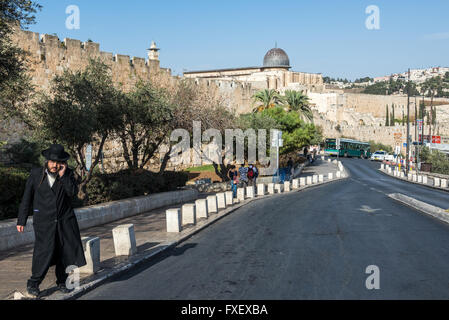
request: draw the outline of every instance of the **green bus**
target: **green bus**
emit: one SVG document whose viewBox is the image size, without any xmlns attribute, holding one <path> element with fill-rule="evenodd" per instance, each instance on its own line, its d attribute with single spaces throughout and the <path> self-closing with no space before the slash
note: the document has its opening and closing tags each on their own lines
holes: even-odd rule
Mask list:
<svg viewBox="0 0 449 320">
<path fill-rule="evenodd" d="M 340 150 L 336 150 L 336 139 L 331 139 L 329 138 L 325 140 L 324 154 L 328 156 L 352 157 L 369 158 L 371 154 L 370 149 L 370 144 L 368 143 L 350 139 L 346 139 L 342 138 L 340 140 Z"/>
</svg>

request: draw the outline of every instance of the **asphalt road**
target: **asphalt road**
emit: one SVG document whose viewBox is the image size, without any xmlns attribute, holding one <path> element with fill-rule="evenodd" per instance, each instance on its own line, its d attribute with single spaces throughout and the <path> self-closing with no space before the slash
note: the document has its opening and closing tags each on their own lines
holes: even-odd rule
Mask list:
<svg viewBox="0 0 449 320">
<path fill-rule="evenodd" d="M 343 159 L 344 164 L 352 176 L 348 179 L 293 193 L 278 195 L 252 202 L 207 228 L 156 260 L 146 263 L 84 295 L 82 299 L 272 299 L 449 299 L 449 225 L 443 223 L 387 198 L 386 193 L 400 192 L 430 203 L 449 208 L 449 193 L 442 192 L 396 180 L 376 171 L 380 164 L 358 159 Z M 380 273 L 380 289 L 367 290 L 365 283 L 369 274 L 365 272 L 368 265 L 378 266 Z"/>
</svg>

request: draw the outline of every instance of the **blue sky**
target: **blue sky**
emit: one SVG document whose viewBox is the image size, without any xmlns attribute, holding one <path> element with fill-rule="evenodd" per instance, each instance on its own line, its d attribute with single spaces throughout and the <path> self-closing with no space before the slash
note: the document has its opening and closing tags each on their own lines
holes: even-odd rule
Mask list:
<svg viewBox="0 0 449 320">
<path fill-rule="evenodd" d="M 192 0 L 160 1 L 138 0 L 117 1 L 95 0 L 37 0 L 44 8 L 37 15 L 37 24 L 29 26 L 31 31 L 58 35 L 60 39 L 71 38 L 83 41 L 90 39 L 101 44 L 99 50 L 139 57 L 146 57 L 146 50 L 153 39 L 161 49 L 160 54 L 161 66 L 171 68 L 174 74 L 180 74 L 185 70 L 194 70 L 262 65 L 264 54 L 277 43 L 278 47 L 283 48 L 289 56 L 292 70 L 319 73 L 329 76 L 353 79 L 365 76 L 381 76 L 404 71 L 408 68 L 418 68 L 436 66 L 449 66 L 449 0 L 369 0 L 324 0 L 268 1 L 264 0 L 216 1 Z M 380 30 L 368 30 L 365 26 L 366 15 L 365 10 L 368 5 L 377 5 L 380 10 Z M 77 5 L 80 10 L 80 30 L 69 30 L 65 27 L 66 9 L 70 5 Z"/>
</svg>

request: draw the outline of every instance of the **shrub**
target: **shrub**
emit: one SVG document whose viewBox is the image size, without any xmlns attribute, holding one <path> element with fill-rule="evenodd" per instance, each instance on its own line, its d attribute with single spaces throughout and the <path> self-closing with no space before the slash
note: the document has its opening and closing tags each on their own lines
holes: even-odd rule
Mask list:
<svg viewBox="0 0 449 320">
<path fill-rule="evenodd" d="M 86 205 L 90 205 L 117 200 L 161 192 L 171 191 L 175 190 L 184 185 L 188 180 L 188 174 L 184 172 L 174 172 L 168 171 L 160 174 L 141 169 L 132 171 L 128 169 L 111 174 L 95 174 L 87 187 L 88 199 Z"/>
<path fill-rule="evenodd" d="M 22 138 L 20 142 L 15 143 L 8 147 L 7 152 L 10 156 L 13 163 L 18 164 L 31 164 L 35 166 L 39 166 L 40 164 L 41 153 L 42 147 L 39 143 L 26 140 Z"/>
<path fill-rule="evenodd" d="M 29 170 L 19 168 L 7 167 L 0 167 L 0 220 L 13 218 L 17 217 L 18 210 L 23 193 L 25 189 L 25 185 L 29 175 Z"/>
</svg>

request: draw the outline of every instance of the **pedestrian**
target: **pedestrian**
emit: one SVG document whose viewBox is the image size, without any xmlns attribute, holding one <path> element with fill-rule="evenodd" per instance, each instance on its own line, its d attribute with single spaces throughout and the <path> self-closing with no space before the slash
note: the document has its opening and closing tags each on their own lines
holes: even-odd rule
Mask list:
<svg viewBox="0 0 449 320">
<path fill-rule="evenodd" d="M 231 188 L 233 195 L 234 198 L 237 197 L 237 193 L 238 177 L 238 172 L 236 169 L 235 165 L 233 165 L 232 164 L 231 169 L 228 174 L 229 179 L 230 177 Z"/>
<path fill-rule="evenodd" d="M 291 180 L 291 179 L 293 175 L 293 165 L 294 165 L 293 161 L 291 157 L 289 157 L 289 159 L 287 163 L 287 171 L 288 175 L 287 180 Z"/>
<path fill-rule="evenodd" d="M 248 185 L 250 186 L 254 186 L 255 172 L 253 168 L 253 166 L 251 163 L 249 166 L 247 175 L 248 179 Z"/>
<path fill-rule="evenodd" d="M 254 185 L 257 185 L 257 180 L 259 173 L 258 169 L 257 169 L 256 165 L 252 165 L 252 169 L 254 172 Z"/>
<path fill-rule="evenodd" d="M 20 233 L 24 231 L 29 214 L 33 211 L 33 224 L 35 239 L 32 263 L 32 276 L 27 282 L 27 292 L 29 296 L 37 298 L 40 294 L 39 286 L 45 277 L 50 266 L 56 265 L 56 282 L 58 290 L 65 294 L 71 291 L 66 286 L 67 277 L 66 268 L 70 266 L 83 267 L 86 263 L 77 220 L 71 205 L 72 197 L 77 194 L 77 185 L 72 171 L 66 164 L 70 156 L 60 144 L 52 144 L 50 148 L 41 152 L 46 159 L 44 167 L 33 169 L 26 183 L 24 194 L 19 209 L 17 225 L 17 229 Z"/>
<path fill-rule="evenodd" d="M 312 151 L 312 162 L 314 162 L 316 158 L 317 150 L 317 149 L 315 146 Z"/>
<path fill-rule="evenodd" d="M 248 176 L 247 178 L 248 171 L 248 167 L 245 167 L 245 165 L 243 165 L 239 168 L 238 173 L 239 171 L 239 180 L 242 185 L 242 187 L 244 187 L 248 186 Z"/>
</svg>

